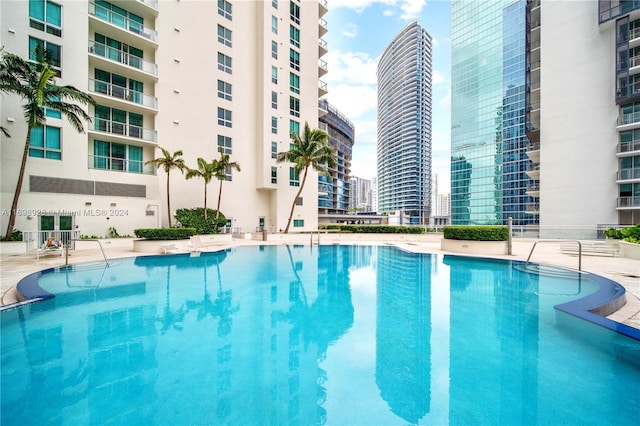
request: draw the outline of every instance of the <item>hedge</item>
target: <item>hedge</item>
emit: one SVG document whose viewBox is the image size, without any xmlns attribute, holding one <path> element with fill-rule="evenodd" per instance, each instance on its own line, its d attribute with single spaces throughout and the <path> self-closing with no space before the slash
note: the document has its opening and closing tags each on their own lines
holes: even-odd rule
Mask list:
<svg viewBox="0 0 640 426">
<path fill-rule="evenodd" d="M 196 229 L 197 234 L 214 234 L 219 232 L 219 228 L 224 227 L 227 221 L 225 216 L 221 212 L 216 223 L 216 210 L 207 208 L 207 220 L 204 219 L 204 208 L 196 208 L 188 209 L 184 208 L 176 210 L 175 218 L 183 227 Z"/>
<path fill-rule="evenodd" d="M 319 225 L 319 229 L 333 230 L 345 233 L 381 233 L 404 234 L 421 234 L 425 233 L 425 228 L 421 226 L 410 226 L 376 225 L 360 225 L 338 224 L 327 224 L 325 225 Z"/>
<path fill-rule="evenodd" d="M 172 240 L 187 239 L 196 234 L 196 228 L 143 228 L 141 229 L 135 229 L 134 233 L 137 238 L 152 240 Z"/>
<path fill-rule="evenodd" d="M 443 228 L 443 235 L 445 239 L 460 240 L 483 241 L 507 241 L 509 237 L 507 226 L 448 226 Z"/>
</svg>

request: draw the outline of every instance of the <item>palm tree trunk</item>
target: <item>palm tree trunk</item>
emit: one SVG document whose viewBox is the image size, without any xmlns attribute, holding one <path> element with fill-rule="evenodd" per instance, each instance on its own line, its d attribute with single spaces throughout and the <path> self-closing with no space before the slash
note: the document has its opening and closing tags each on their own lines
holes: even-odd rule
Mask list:
<svg viewBox="0 0 640 426">
<path fill-rule="evenodd" d="M 288 231 L 292 222 L 295 207 L 297 199 L 298 199 L 304 187 L 306 181 L 309 165 L 305 166 L 305 170 L 302 183 L 301 182 L 300 188 L 297 193 L 295 198 L 294 199 L 292 204 L 289 218 L 286 227 L 284 231 L 285 235 Z"/>
<path fill-rule="evenodd" d="M 28 127 L 27 133 L 19 175 L 10 212 L 9 222 L 8 225 L 4 240 L 10 242 L 13 231 L 15 225 L 18 203 L 24 178 L 28 156 L 31 132 L 33 127 L 29 126 Z"/>
<path fill-rule="evenodd" d="M 218 199 L 216 214 L 216 222 L 218 221 L 221 201 L 222 188 L 223 180 L 220 180 L 220 185 Z"/>
<path fill-rule="evenodd" d="M 168 222 L 170 229 L 172 225 L 171 218 L 170 198 L 170 191 L 169 193 L 170 185 L 170 171 L 167 171 L 167 206 L 168 212 L 167 210 L 168 218 Z"/>
<path fill-rule="evenodd" d="M 204 218 L 206 222 L 207 220 L 207 184 L 205 180 L 204 189 Z"/>
</svg>

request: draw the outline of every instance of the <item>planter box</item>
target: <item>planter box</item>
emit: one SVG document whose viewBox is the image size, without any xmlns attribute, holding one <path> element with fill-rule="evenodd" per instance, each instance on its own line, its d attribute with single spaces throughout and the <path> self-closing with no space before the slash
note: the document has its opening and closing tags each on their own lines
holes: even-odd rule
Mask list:
<svg viewBox="0 0 640 426">
<path fill-rule="evenodd" d="M 27 241 L 10 241 L 4 242 L 4 241 L 0 243 L 0 254 L 23 254 L 27 253 Z"/>
<path fill-rule="evenodd" d="M 450 252 L 459 253 L 483 255 L 508 255 L 508 241 L 481 241 L 461 240 L 443 239 L 441 241 L 441 250 Z"/>
<path fill-rule="evenodd" d="M 162 247 L 175 247 L 175 251 L 181 251 L 179 252 L 189 251 L 190 244 L 190 240 L 186 239 L 178 240 L 144 240 L 141 239 L 133 241 L 133 252 L 152 253 L 166 253 L 170 250 L 164 249 Z"/>
<path fill-rule="evenodd" d="M 623 241 L 619 241 L 620 252 L 620 256 L 633 259 L 640 260 L 640 244 L 636 244 Z"/>
</svg>

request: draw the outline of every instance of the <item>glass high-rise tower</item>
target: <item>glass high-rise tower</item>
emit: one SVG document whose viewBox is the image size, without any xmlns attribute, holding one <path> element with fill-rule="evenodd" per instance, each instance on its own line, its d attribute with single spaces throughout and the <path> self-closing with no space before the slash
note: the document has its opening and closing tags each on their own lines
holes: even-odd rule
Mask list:
<svg viewBox="0 0 640 426">
<path fill-rule="evenodd" d="M 529 192 L 535 185 L 526 171 L 532 164 L 526 152 L 530 144 L 527 134 L 528 92 L 526 0 L 482 2 L 454 1 L 452 8 L 452 83 L 451 212 L 453 225 L 504 224 L 510 216 L 516 225 L 538 225 L 538 214 L 534 197 Z"/>
<path fill-rule="evenodd" d="M 431 207 L 431 166 L 432 46 L 431 36 L 416 21 L 405 27 L 391 42 L 382 55 L 378 65 L 377 75 L 378 81 L 378 128 L 377 151 L 378 186 L 378 210 L 385 212 L 400 212 L 403 223 L 420 224 L 428 224 Z"/>
</svg>

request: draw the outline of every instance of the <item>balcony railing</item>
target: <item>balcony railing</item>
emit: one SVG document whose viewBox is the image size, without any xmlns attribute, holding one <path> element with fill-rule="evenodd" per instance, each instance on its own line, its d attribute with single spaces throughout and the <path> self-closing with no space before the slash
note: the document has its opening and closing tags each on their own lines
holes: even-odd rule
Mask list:
<svg viewBox="0 0 640 426">
<path fill-rule="evenodd" d="M 327 83 L 321 80 L 319 80 L 318 83 L 319 89 L 326 92 L 328 91 L 327 87 Z"/>
<path fill-rule="evenodd" d="M 629 152 L 640 151 L 640 141 L 630 141 L 626 142 L 621 142 L 618 147 L 618 153 L 624 153 Z"/>
<path fill-rule="evenodd" d="M 325 19 L 321 18 L 319 18 L 319 25 L 326 30 L 328 29 L 327 26 L 327 21 Z"/>
<path fill-rule="evenodd" d="M 158 9 L 158 1 L 156 0 L 137 0 L 155 9 Z"/>
<path fill-rule="evenodd" d="M 116 62 L 121 63 L 148 73 L 157 76 L 158 72 L 157 68 L 157 64 L 147 61 L 139 57 L 132 55 L 127 52 L 113 48 L 98 42 L 89 40 L 89 53 L 97 55 Z"/>
<path fill-rule="evenodd" d="M 324 71 L 328 72 L 327 63 L 327 62 L 321 59 L 319 59 L 319 68 L 323 69 Z"/>
<path fill-rule="evenodd" d="M 632 168 L 630 169 L 624 169 L 619 171 L 618 174 L 618 180 L 640 180 L 640 168 Z"/>
<path fill-rule="evenodd" d="M 97 93 L 106 95 L 115 98 L 131 102 L 151 108 L 157 109 L 157 98 L 134 90 L 93 79 L 89 79 L 89 91 L 93 93 Z"/>
<path fill-rule="evenodd" d="M 156 175 L 156 167 L 152 164 L 146 164 L 141 160 L 131 160 L 122 158 L 118 158 L 106 156 L 90 155 L 88 157 L 88 168 L 92 169 L 114 171 L 150 175 Z"/>
<path fill-rule="evenodd" d="M 530 143 L 528 146 L 528 151 L 536 151 L 540 150 L 540 143 Z"/>
<path fill-rule="evenodd" d="M 125 16 L 97 4 L 90 2 L 89 5 L 89 14 L 107 22 L 136 34 L 154 42 L 157 42 L 158 38 L 158 33 L 154 30 L 146 27 L 140 23 L 132 20 Z"/>
<path fill-rule="evenodd" d="M 628 114 L 623 114 L 619 116 L 617 124 L 620 125 L 625 125 L 640 122 L 640 113 L 632 113 Z"/>
<path fill-rule="evenodd" d="M 323 50 L 328 50 L 327 42 L 323 39 L 319 39 L 318 43 L 319 43 L 320 48 L 325 49 Z"/>
<path fill-rule="evenodd" d="M 624 71 L 628 69 L 640 66 L 640 55 L 636 55 L 627 59 L 618 61 L 617 71 Z"/>
<path fill-rule="evenodd" d="M 526 204 L 525 208 L 527 212 L 539 212 L 540 207 L 539 204 L 540 203 L 530 203 Z"/>
<path fill-rule="evenodd" d="M 157 130 L 145 128 L 139 126 L 97 118 L 94 118 L 94 126 L 93 130 L 106 133 L 122 136 L 133 138 L 155 143 L 157 140 Z"/>
<path fill-rule="evenodd" d="M 635 207 L 640 208 L 640 196 L 628 196 L 626 197 L 619 197 L 617 200 L 617 207 L 621 208 L 630 207 Z"/>
</svg>

